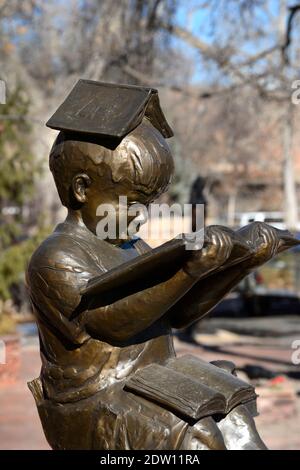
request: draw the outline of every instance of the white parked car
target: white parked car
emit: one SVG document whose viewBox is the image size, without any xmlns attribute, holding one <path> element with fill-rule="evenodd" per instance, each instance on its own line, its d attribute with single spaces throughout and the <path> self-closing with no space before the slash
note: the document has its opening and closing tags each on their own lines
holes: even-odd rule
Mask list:
<svg viewBox="0 0 300 470">
<path fill-rule="evenodd" d="M 242 227 L 250 223 L 258 221 L 259 222 L 264 222 L 277 228 L 283 230 L 287 229 L 284 220 L 284 214 L 281 212 L 266 212 L 260 211 L 258 212 L 249 212 L 241 213 L 236 215 L 236 225 Z"/>
</svg>

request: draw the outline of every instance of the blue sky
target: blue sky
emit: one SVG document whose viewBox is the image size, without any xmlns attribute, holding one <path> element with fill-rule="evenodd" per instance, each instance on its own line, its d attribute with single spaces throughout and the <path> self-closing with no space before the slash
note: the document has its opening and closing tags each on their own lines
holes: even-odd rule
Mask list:
<svg viewBox="0 0 300 470">
<path fill-rule="evenodd" d="M 237 43 L 236 46 L 241 48 L 241 50 L 250 55 L 254 54 L 269 47 L 277 42 L 272 25 L 272 21 L 278 17 L 279 11 L 280 0 L 265 0 L 262 8 L 255 8 L 254 14 L 245 19 L 247 24 L 255 24 L 257 28 L 262 30 L 264 34 L 260 39 L 247 41 L 243 39 L 243 42 Z M 189 13 L 198 2 L 193 0 L 182 2 L 176 16 L 176 20 L 177 24 L 189 30 L 196 36 L 200 38 L 208 44 L 212 44 L 216 40 L 216 36 L 212 30 L 210 18 L 212 13 L 211 8 L 194 10 L 194 14 L 189 16 Z M 190 56 L 195 65 L 195 69 L 192 79 L 192 83 L 210 81 L 213 70 L 213 66 L 208 70 L 204 68 L 198 53 L 195 49 L 187 45 L 184 41 L 174 38 L 173 45 L 181 50 L 185 55 Z M 222 45 L 222 42 L 226 43 L 228 30 L 226 27 L 226 19 L 221 18 L 217 15 L 218 45 Z M 234 5 L 231 9 L 231 17 L 237 28 L 241 28 L 240 35 L 245 31 L 238 15 L 237 9 Z M 296 1 L 287 1 L 287 6 L 293 5 Z"/>
</svg>

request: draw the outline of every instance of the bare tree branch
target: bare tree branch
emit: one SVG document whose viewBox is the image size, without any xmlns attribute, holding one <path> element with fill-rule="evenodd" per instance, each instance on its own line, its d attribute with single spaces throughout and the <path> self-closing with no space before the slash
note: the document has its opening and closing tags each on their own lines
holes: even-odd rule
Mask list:
<svg viewBox="0 0 300 470">
<path fill-rule="evenodd" d="M 142 84 L 152 87 L 166 88 L 171 91 L 177 92 L 189 97 L 200 99 L 206 99 L 214 97 L 218 95 L 223 95 L 243 86 L 244 86 L 244 83 L 237 83 L 230 86 L 224 87 L 211 87 L 210 89 L 203 91 L 199 91 L 194 87 L 191 89 L 186 86 L 175 85 L 158 81 L 154 78 L 150 78 L 146 75 L 134 69 L 128 65 L 124 65 L 122 68 L 123 71 L 131 77 L 137 80 Z"/>
<path fill-rule="evenodd" d="M 189 31 L 179 26 L 173 25 L 164 21 L 160 20 L 157 23 L 159 27 L 183 40 L 193 47 L 200 51 L 204 56 L 215 61 L 220 65 L 224 66 L 228 64 L 228 48 L 218 48 L 210 45 L 205 42 L 197 37 Z M 231 53 L 234 51 L 230 51 Z"/>
<path fill-rule="evenodd" d="M 192 33 L 184 28 L 161 21 L 159 21 L 159 26 L 163 29 L 183 40 L 203 54 L 206 58 L 214 60 L 220 67 L 226 67 L 231 70 L 242 67 L 252 65 L 256 62 L 280 49 L 280 45 L 276 44 L 247 58 L 245 61 L 234 64 L 229 60 L 232 55 L 238 52 L 231 48 L 219 48 L 208 44 L 197 37 Z"/>
<path fill-rule="evenodd" d="M 299 12 L 300 8 L 300 3 L 289 8 L 289 13 L 287 23 L 286 33 L 285 42 L 282 46 L 282 55 L 283 61 L 286 65 L 287 64 L 289 63 L 288 50 L 292 40 L 292 32 L 294 21 L 295 16 L 298 10 Z"/>
<path fill-rule="evenodd" d="M 279 102 L 284 101 L 288 98 L 289 94 L 283 93 L 280 89 L 270 91 L 260 83 L 261 79 L 269 77 L 271 72 L 270 67 L 266 71 L 259 74 L 242 73 L 242 68 L 253 65 L 262 59 L 267 57 L 280 50 L 282 46 L 280 44 L 276 44 L 247 58 L 245 61 L 232 63 L 232 55 L 239 55 L 239 51 L 237 51 L 232 48 L 220 48 L 212 46 L 203 41 L 190 32 L 179 26 L 160 21 L 160 27 L 172 34 L 185 41 L 201 53 L 205 57 L 214 61 L 223 71 L 232 74 L 240 83 L 231 85 L 230 90 L 239 87 L 249 85 L 253 86 L 262 98 L 270 100 L 274 100 Z M 206 97 L 210 97 L 215 95 L 215 91 L 206 93 Z M 300 9 L 300 4 L 295 7 L 293 11 Z"/>
</svg>

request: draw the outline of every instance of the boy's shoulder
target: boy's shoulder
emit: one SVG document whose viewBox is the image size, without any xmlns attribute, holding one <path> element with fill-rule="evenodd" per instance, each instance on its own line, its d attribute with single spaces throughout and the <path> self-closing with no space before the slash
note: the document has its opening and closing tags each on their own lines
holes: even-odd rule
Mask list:
<svg viewBox="0 0 300 470">
<path fill-rule="evenodd" d="M 91 262 L 90 256 L 86 251 L 84 245 L 77 241 L 77 240 L 66 234 L 58 232 L 54 232 L 42 242 L 33 254 L 30 261 L 31 266 L 35 265 L 40 267 L 47 266 L 51 267 L 60 266 L 68 266 L 74 264 L 82 263 L 83 264 Z"/>
<path fill-rule="evenodd" d="M 89 240 L 77 233 L 75 229 L 71 230 L 67 224 L 60 224 L 40 245 L 33 254 L 29 263 L 28 272 L 33 271 L 40 271 L 46 268 L 54 270 L 74 272 L 90 271 L 99 273 L 99 265 L 97 265 Z"/>
<path fill-rule="evenodd" d="M 65 311 L 70 310 L 80 301 L 80 289 L 85 286 L 88 281 L 101 273 L 101 268 L 95 261 L 89 252 L 88 248 L 80 238 L 72 235 L 63 230 L 55 230 L 49 237 L 45 239 L 37 249 L 32 256 L 26 271 L 26 282 L 31 298 L 34 299 L 36 304 L 41 304 L 44 309 L 45 304 L 57 305 Z"/>
</svg>

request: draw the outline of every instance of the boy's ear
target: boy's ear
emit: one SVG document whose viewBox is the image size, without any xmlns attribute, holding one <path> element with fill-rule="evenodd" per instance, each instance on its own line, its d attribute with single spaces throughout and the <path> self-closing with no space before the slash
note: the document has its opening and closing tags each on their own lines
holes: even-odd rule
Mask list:
<svg viewBox="0 0 300 470">
<path fill-rule="evenodd" d="M 84 173 L 80 173 L 73 177 L 72 182 L 72 186 L 73 194 L 75 198 L 78 202 L 82 203 L 86 202 L 87 190 L 91 183 L 91 181 L 88 175 Z"/>
</svg>

